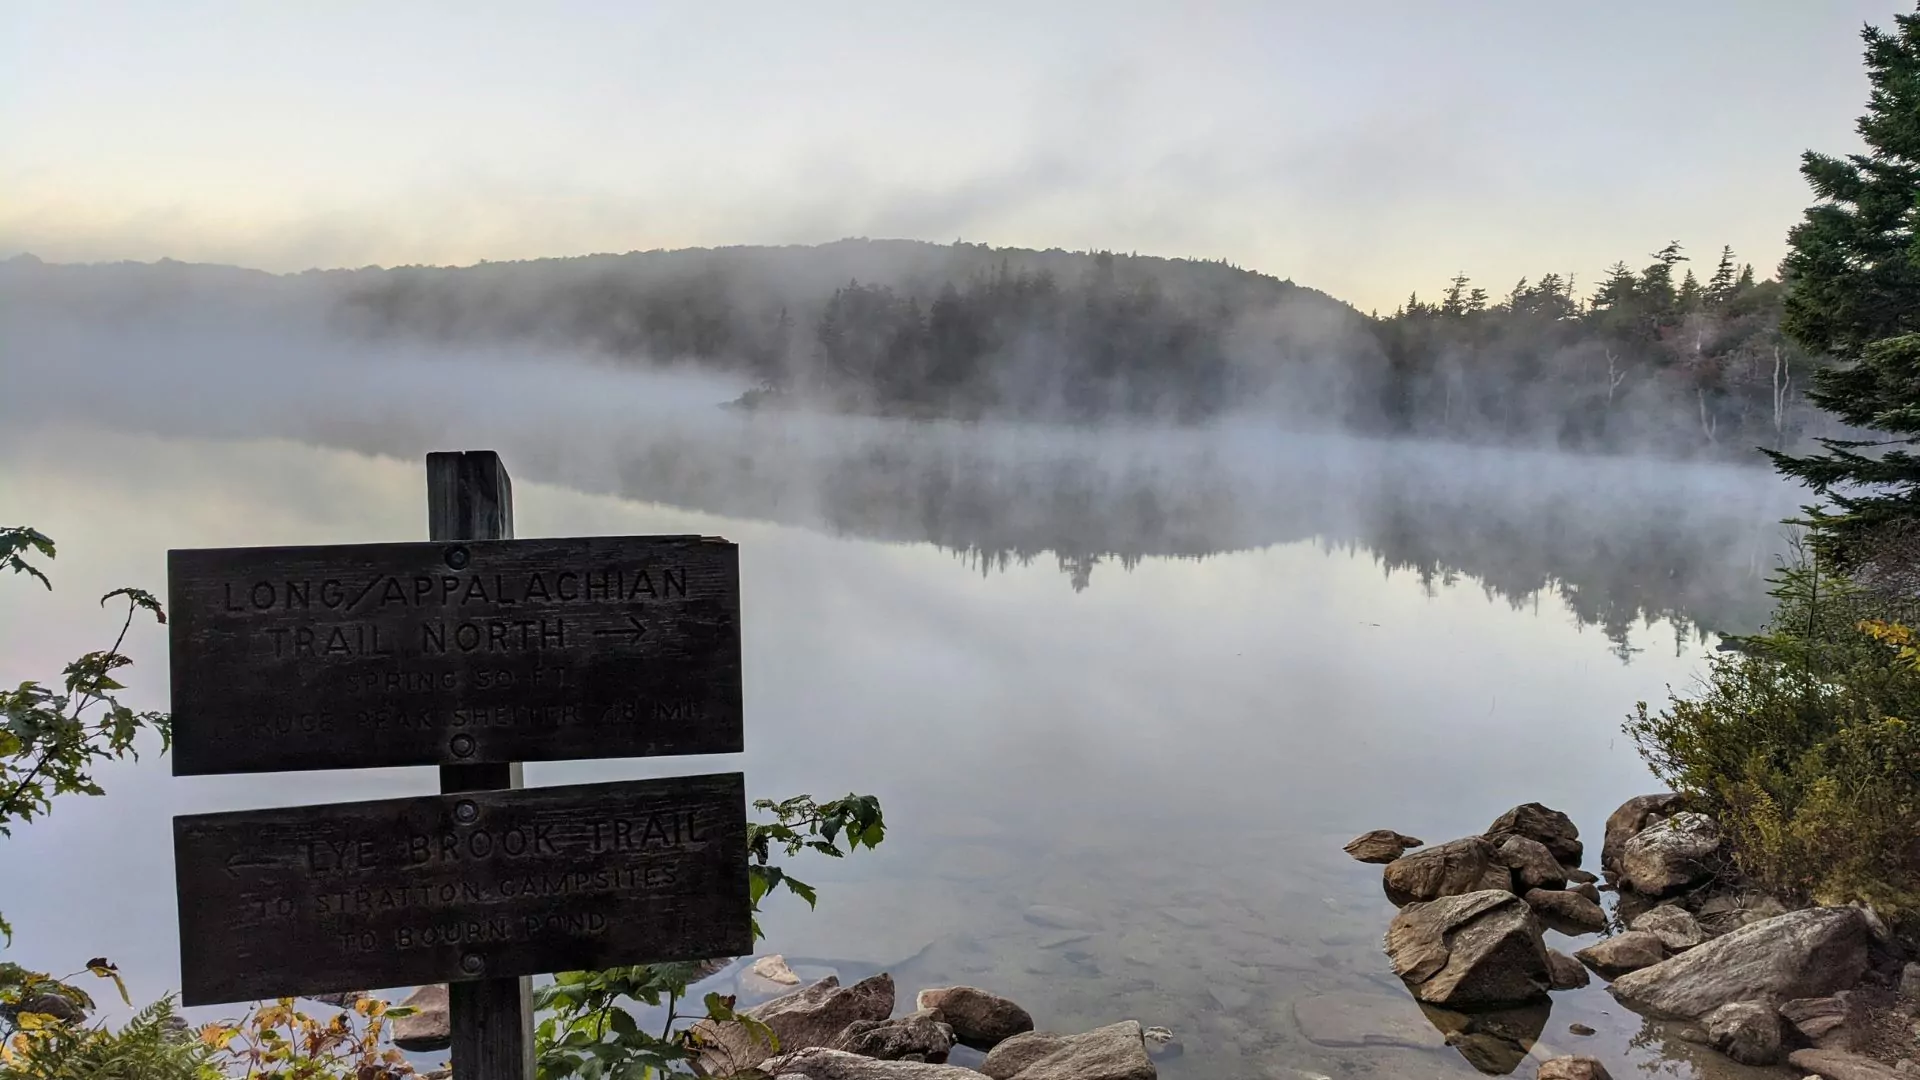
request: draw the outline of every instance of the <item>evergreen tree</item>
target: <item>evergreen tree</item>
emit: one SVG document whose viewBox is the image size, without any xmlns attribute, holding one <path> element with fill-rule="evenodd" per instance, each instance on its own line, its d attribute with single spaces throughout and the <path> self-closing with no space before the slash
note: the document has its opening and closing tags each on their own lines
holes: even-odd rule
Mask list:
<svg viewBox="0 0 1920 1080">
<path fill-rule="evenodd" d="M 1920 7 L 1912 14 L 1896 16 L 1893 32 L 1864 28 L 1865 60 L 1872 88 L 1865 113 L 1856 124 L 1869 152 L 1840 158 L 1807 151 L 1801 169 L 1819 201 L 1789 233 L 1789 253 L 1783 265 L 1790 290 L 1782 321 L 1784 331 L 1809 351 L 1831 355 L 1842 364 L 1816 373 L 1807 397 L 1852 425 L 1884 434 L 1884 438 L 1856 440 L 1820 439 L 1826 453 L 1799 458 L 1769 451 L 1777 467 L 1829 499 L 1830 505 L 1810 510 L 1814 547 L 1843 566 L 1861 554 L 1861 542 L 1887 524 L 1920 522 L 1920 457 L 1903 448 L 1920 440 L 1920 209 Z"/>
<path fill-rule="evenodd" d="M 1718 265 L 1707 286 L 1706 297 L 1709 303 L 1715 305 L 1723 304 L 1730 298 L 1734 288 L 1736 273 L 1736 265 L 1732 248 L 1728 244 L 1723 249 Z"/>
</svg>

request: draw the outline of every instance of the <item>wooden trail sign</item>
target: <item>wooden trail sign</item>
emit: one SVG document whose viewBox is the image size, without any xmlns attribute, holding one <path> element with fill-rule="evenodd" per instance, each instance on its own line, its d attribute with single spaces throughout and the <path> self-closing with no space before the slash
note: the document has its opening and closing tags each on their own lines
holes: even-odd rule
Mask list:
<svg viewBox="0 0 1920 1080">
<path fill-rule="evenodd" d="M 743 746 L 737 548 L 725 540 L 687 536 L 503 540 L 174 551 L 169 555 L 175 775 L 740 752 Z"/>
<path fill-rule="evenodd" d="M 175 855 L 185 1003 L 199 1004 L 447 981 L 453 1069 L 464 1080 L 533 1080 L 530 974 L 748 953 L 752 945 L 743 778 L 738 774 L 525 790 L 520 761 L 739 752 L 742 748 L 737 548 L 716 537 L 641 537 L 514 541 L 510 479 L 494 452 L 428 454 L 428 543 L 169 552 L 175 775 L 440 764 L 441 796 L 175 817 Z"/>
<path fill-rule="evenodd" d="M 740 955 L 751 950 L 745 839 L 746 805 L 743 776 L 737 774 L 440 795 L 366 802 L 181 816 L 175 819 L 175 854 L 183 964 L 183 1001 L 188 1005 L 609 967 L 622 964 Z"/>
</svg>

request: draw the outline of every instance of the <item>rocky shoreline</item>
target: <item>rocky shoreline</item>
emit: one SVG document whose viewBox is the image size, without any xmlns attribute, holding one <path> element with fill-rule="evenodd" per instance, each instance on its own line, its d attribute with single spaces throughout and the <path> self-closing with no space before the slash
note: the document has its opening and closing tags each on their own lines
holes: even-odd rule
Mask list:
<svg viewBox="0 0 1920 1080">
<path fill-rule="evenodd" d="M 1485 833 L 1431 846 L 1389 829 L 1357 836 L 1344 850 L 1359 861 L 1383 864 L 1383 889 L 1398 908 L 1383 942 L 1394 971 L 1462 1054 L 1484 1073 L 1511 1073 L 1541 1032 L 1524 1018 L 1554 991 L 1579 988 L 1598 975 L 1616 1000 L 1645 1017 L 1684 1024 L 1680 1035 L 1750 1066 L 1788 1065 L 1826 1080 L 1917 1079 L 1915 1019 L 1920 1012 L 1920 969 L 1868 906 L 1789 908 L 1740 883 L 1717 825 L 1669 792 L 1631 798 L 1607 818 L 1599 877 L 1581 868 L 1585 848 L 1568 816 L 1535 802 L 1499 816 Z M 1541 1064 L 1540 1078 L 1607 1078 L 1606 1065 L 1592 1057 L 1559 1057 Z M 1602 939 L 1567 956 L 1544 944 L 1548 928 L 1573 937 L 1606 933 Z M 1604 891 L 1617 896 L 1610 915 L 1601 904 Z"/>
</svg>

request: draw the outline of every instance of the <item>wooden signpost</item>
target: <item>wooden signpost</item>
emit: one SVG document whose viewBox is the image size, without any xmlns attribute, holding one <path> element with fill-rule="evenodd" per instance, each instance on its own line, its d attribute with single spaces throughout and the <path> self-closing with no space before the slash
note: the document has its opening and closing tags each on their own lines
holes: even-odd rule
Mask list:
<svg viewBox="0 0 1920 1080">
<path fill-rule="evenodd" d="M 525 790 L 520 761 L 740 752 L 742 736 L 737 548 L 714 537 L 655 537 L 513 540 L 510 479 L 493 452 L 428 455 L 429 542 L 170 552 L 169 580 L 175 775 L 439 764 L 443 795 L 176 817 L 175 852 L 184 1002 L 192 1005 L 447 981 L 455 1074 L 465 1080 L 529 1080 L 532 1074 L 529 974 L 747 953 L 751 948 L 744 779 L 739 773 Z"/>
</svg>

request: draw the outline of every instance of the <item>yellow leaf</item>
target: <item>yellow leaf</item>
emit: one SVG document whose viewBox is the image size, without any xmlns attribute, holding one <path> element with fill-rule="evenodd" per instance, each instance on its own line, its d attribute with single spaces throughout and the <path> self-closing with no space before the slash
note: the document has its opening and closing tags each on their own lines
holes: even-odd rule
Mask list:
<svg viewBox="0 0 1920 1080">
<path fill-rule="evenodd" d="M 32 1031 L 58 1027 L 62 1022 L 56 1017 L 49 1014 L 34 1012 L 22 1012 L 16 1017 L 15 1026 L 21 1031 Z"/>
</svg>

